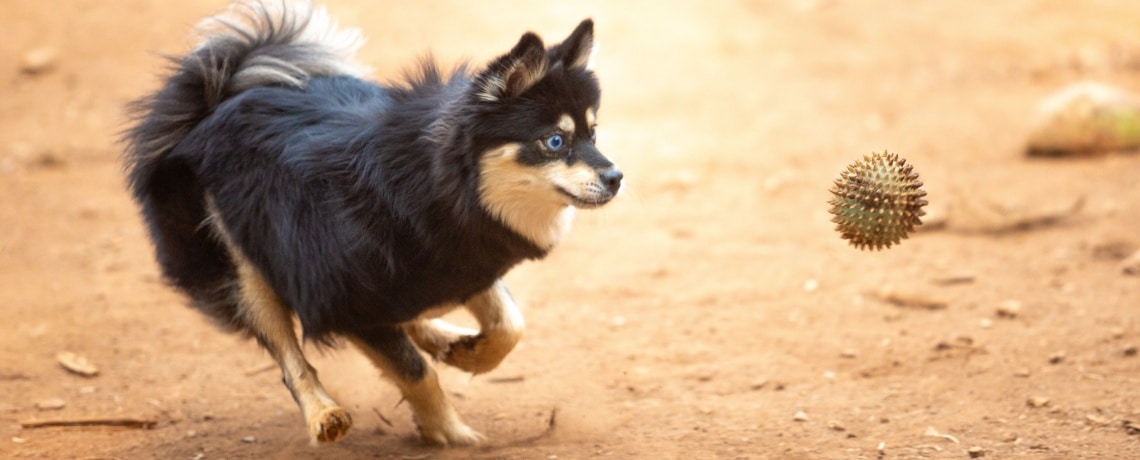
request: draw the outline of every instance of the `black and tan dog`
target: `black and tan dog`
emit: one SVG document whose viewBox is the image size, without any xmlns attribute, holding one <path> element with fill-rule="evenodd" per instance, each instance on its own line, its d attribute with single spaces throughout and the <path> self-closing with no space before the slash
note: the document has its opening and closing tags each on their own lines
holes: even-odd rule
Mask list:
<svg viewBox="0 0 1140 460">
<path fill-rule="evenodd" d="M 366 72 L 352 60 L 360 41 L 357 32 L 337 29 L 323 9 L 268 1 L 238 4 L 203 23 L 201 44 L 184 57 L 174 59 L 172 72 L 158 91 L 133 105 L 134 123 L 125 134 L 130 189 L 142 209 L 164 276 L 220 325 L 252 335 L 277 361 L 314 442 L 335 441 L 348 433 L 352 417 L 327 394 L 304 355 L 293 326 L 297 317 L 307 339 L 326 344 L 341 336 L 359 347 L 400 390 L 411 406 L 424 440 L 441 444 L 471 444 L 482 437 L 463 423 L 441 390 L 437 375 L 419 351 L 471 373 L 493 370 L 518 342 L 524 323 L 501 278 L 520 261 L 543 258 L 567 232 L 576 208 L 594 208 L 609 202 L 620 189 L 623 174 L 595 148 L 595 123 L 600 93 L 594 73 L 586 68 L 593 42 L 592 21 L 583 21 L 564 42 L 547 48 L 536 34 L 526 33 L 510 51 L 474 72 L 462 67 L 445 74 L 430 63 L 420 64 L 401 85 L 380 85 L 363 79 Z M 455 327 L 435 317 L 460 305 L 470 311 L 480 325 L 479 332 Z"/>
</svg>

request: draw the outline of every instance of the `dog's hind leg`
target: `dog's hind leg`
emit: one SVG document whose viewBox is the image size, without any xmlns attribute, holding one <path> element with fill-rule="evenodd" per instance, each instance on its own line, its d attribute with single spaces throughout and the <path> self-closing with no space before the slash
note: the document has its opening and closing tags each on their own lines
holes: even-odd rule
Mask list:
<svg viewBox="0 0 1140 460">
<path fill-rule="evenodd" d="M 498 280 L 489 289 L 474 296 L 465 303 L 465 307 L 474 317 L 481 327 L 478 332 L 458 327 L 439 319 L 419 319 L 404 327 L 420 347 L 445 363 L 474 374 L 486 373 L 497 367 L 513 349 L 521 338 L 525 325 L 521 312 L 507 290 L 504 281 Z"/>
<path fill-rule="evenodd" d="M 392 381 L 400 390 L 404 399 L 411 404 L 422 438 L 427 442 L 442 445 L 472 445 L 482 440 L 483 436 L 463 423 L 457 412 L 447 399 L 440 385 L 437 373 L 424 359 L 408 336 L 400 326 L 374 328 L 350 338 L 386 377 Z"/>
<path fill-rule="evenodd" d="M 316 370 L 307 362 L 296 336 L 291 312 L 281 302 L 256 269 L 246 261 L 240 260 L 238 265 L 241 301 L 239 308 L 239 319 L 276 361 L 282 370 L 283 380 L 300 408 L 313 443 L 336 441 L 347 434 L 352 424 L 351 416 L 328 395 L 318 379 Z"/>
</svg>

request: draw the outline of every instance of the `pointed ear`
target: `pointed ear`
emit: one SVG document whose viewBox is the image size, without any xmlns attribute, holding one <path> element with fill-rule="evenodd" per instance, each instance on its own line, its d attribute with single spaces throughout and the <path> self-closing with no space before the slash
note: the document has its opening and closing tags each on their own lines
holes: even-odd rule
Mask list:
<svg viewBox="0 0 1140 460">
<path fill-rule="evenodd" d="M 547 57 L 543 43 L 539 37 L 533 33 L 528 32 L 522 36 L 520 40 L 509 53 L 500 57 L 491 63 L 476 79 L 476 89 L 478 98 L 485 101 L 494 102 L 516 97 L 530 88 L 545 75 L 547 67 Z"/>
<path fill-rule="evenodd" d="M 561 63 L 568 69 L 579 68 L 586 68 L 590 58 L 594 45 L 593 23 L 592 19 L 587 18 L 579 24 L 566 40 L 550 49 L 548 54 L 552 62 Z"/>
</svg>

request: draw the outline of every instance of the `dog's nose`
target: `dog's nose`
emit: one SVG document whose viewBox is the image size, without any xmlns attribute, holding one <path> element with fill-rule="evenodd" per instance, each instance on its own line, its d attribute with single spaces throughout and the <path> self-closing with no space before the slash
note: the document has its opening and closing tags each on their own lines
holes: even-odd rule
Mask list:
<svg viewBox="0 0 1140 460">
<path fill-rule="evenodd" d="M 623 178 L 623 173 L 615 167 L 616 168 L 611 168 L 601 173 L 600 178 L 607 190 L 611 193 L 617 193 L 621 186 L 621 182 Z"/>
</svg>

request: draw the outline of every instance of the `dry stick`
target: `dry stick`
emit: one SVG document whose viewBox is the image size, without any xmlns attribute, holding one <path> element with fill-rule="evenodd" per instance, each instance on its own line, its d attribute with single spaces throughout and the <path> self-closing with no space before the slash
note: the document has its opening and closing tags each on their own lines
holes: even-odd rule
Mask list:
<svg viewBox="0 0 1140 460">
<path fill-rule="evenodd" d="M 382 421 L 390 427 L 394 426 L 391 421 L 384 416 L 377 408 L 373 408 L 373 410 L 380 419 Z"/>
<path fill-rule="evenodd" d="M 30 421 L 23 421 L 19 423 L 23 429 L 29 429 L 59 427 L 115 427 L 139 429 L 149 429 L 154 427 L 158 421 L 148 419 L 128 418 L 89 418 L 87 419 L 38 420 Z"/>
<path fill-rule="evenodd" d="M 507 383 L 517 383 L 525 381 L 525 376 L 520 375 L 518 376 L 500 377 L 488 379 L 490 383 L 502 384 Z"/>
<path fill-rule="evenodd" d="M 546 435 L 552 432 L 555 428 L 557 412 L 557 406 L 551 409 L 551 414 L 548 421 L 548 426 L 542 435 Z"/>
</svg>

